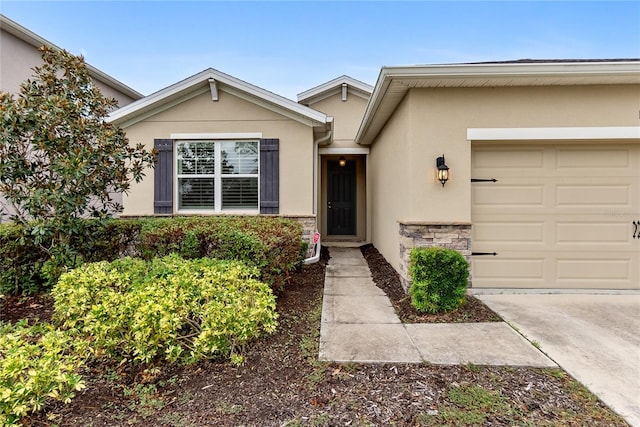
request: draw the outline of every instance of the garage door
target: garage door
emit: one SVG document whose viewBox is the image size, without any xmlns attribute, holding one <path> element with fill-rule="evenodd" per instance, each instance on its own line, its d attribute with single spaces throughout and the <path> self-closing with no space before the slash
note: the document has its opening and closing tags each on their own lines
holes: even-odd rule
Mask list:
<svg viewBox="0 0 640 427">
<path fill-rule="evenodd" d="M 530 288 L 584 288 L 639 289 L 640 283 L 640 144 L 621 145 L 612 143 L 588 144 L 533 144 L 524 143 L 502 144 L 474 143 L 472 147 L 472 179 L 497 178 L 497 182 L 472 182 L 473 253 L 472 266 L 473 287 Z M 494 252 L 498 255 L 481 255 Z"/>
</svg>

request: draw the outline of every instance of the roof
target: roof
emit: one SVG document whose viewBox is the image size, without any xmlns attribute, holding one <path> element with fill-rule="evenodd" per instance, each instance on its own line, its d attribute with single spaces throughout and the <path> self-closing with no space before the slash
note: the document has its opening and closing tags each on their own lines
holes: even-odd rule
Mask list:
<svg viewBox="0 0 640 427">
<path fill-rule="evenodd" d="M 123 127 L 129 126 L 194 97 L 210 91 L 216 97 L 214 93 L 221 90 L 314 128 L 314 132 L 322 134 L 330 131 L 332 127 L 333 117 L 266 90 L 253 85 L 212 68 L 203 71 L 112 112 L 108 117 L 108 121 L 116 123 Z"/>
<path fill-rule="evenodd" d="M 343 75 L 334 79 L 298 94 L 297 97 L 299 103 L 308 105 L 339 93 L 342 89 L 342 85 L 346 83 L 348 92 L 368 100 L 373 90 L 373 86 L 370 85 L 346 75 Z"/>
<path fill-rule="evenodd" d="M 477 87 L 591 85 L 596 84 L 640 84 L 640 59 L 622 60 L 528 60 L 465 64 L 423 65 L 382 67 L 363 119 L 356 136 L 356 143 L 366 145 L 370 145 L 382 129 L 408 91 L 414 88 Z"/>
<path fill-rule="evenodd" d="M 5 31 L 32 46 L 38 48 L 45 46 L 58 50 L 63 50 L 63 49 L 45 39 L 31 31 L 5 16 L 0 13 L 0 28 Z M 96 80 L 114 88 L 125 95 L 135 100 L 142 98 L 142 94 L 100 70 L 88 64 L 86 64 L 91 76 Z"/>
</svg>

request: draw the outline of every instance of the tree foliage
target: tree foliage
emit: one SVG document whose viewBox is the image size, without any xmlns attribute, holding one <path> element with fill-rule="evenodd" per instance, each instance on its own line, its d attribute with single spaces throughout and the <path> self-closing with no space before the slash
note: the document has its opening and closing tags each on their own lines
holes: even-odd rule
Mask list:
<svg viewBox="0 0 640 427">
<path fill-rule="evenodd" d="M 87 237 L 78 235 L 82 229 L 78 224 L 78 219 L 84 217 L 105 218 L 123 208 L 111 198 L 113 193 L 127 192 L 132 181 L 138 182 L 143 178 L 145 169 L 153 165 L 154 155 L 141 145 L 131 146 L 122 129 L 106 121 L 106 117 L 117 105 L 117 100 L 103 96 L 91 77 L 83 58 L 63 51 L 42 47 L 43 65 L 34 68 L 34 77 L 22 83 L 18 96 L 0 92 L 0 190 L 7 203 L 1 208 L 15 221 L 26 225 L 26 238 L 36 239 L 36 243 L 49 242 L 44 249 L 53 257 L 55 268 L 76 258 L 68 249 L 70 239 Z"/>
</svg>

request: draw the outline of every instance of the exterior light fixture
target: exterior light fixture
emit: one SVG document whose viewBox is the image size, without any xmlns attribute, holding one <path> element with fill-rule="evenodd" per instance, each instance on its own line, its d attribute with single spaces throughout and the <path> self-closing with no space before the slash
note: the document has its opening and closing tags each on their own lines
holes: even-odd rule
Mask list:
<svg viewBox="0 0 640 427">
<path fill-rule="evenodd" d="M 344 157 L 340 157 L 338 163 L 339 161 L 339 166 L 341 167 L 345 167 L 346 165 L 346 159 Z"/>
<path fill-rule="evenodd" d="M 443 153 L 443 156 L 436 158 L 437 174 L 438 180 L 441 182 L 443 187 L 448 180 L 449 178 L 449 168 L 445 163 L 445 158 Z"/>
</svg>

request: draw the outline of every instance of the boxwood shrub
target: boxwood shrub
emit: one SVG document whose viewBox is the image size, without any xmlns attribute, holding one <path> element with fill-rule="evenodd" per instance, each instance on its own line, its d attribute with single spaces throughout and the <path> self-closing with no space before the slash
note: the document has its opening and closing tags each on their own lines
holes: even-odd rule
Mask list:
<svg viewBox="0 0 640 427">
<path fill-rule="evenodd" d="M 275 297 L 268 285 L 257 280 L 257 270 L 235 261 L 225 261 L 207 258 L 186 260 L 175 254 L 146 261 L 140 259 L 126 258 L 108 262 L 90 263 L 62 275 L 52 291 L 54 299 L 54 319 L 64 329 L 72 330 L 90 341 L 95 357 L 137 363 L 146 363 L 162 360 L 172 362 L 191 363 L 203 358 L 230 357 L 237 360 L 237 356 L 248 341 L 275 330 L 276 324 Z"/>
<path fill-rule="evenodd" d="M 409 291 L 413 305 L 418 311 L 432 313 L 449 311 L 458 308 L 464 302 L 465 294 L 467 288 L 469 272 L 469 264 L 459 251 L 437 247 L 415 248 L 410 253 L 410 272 L 412 279 L 412 284 Z"/>
</svg>

